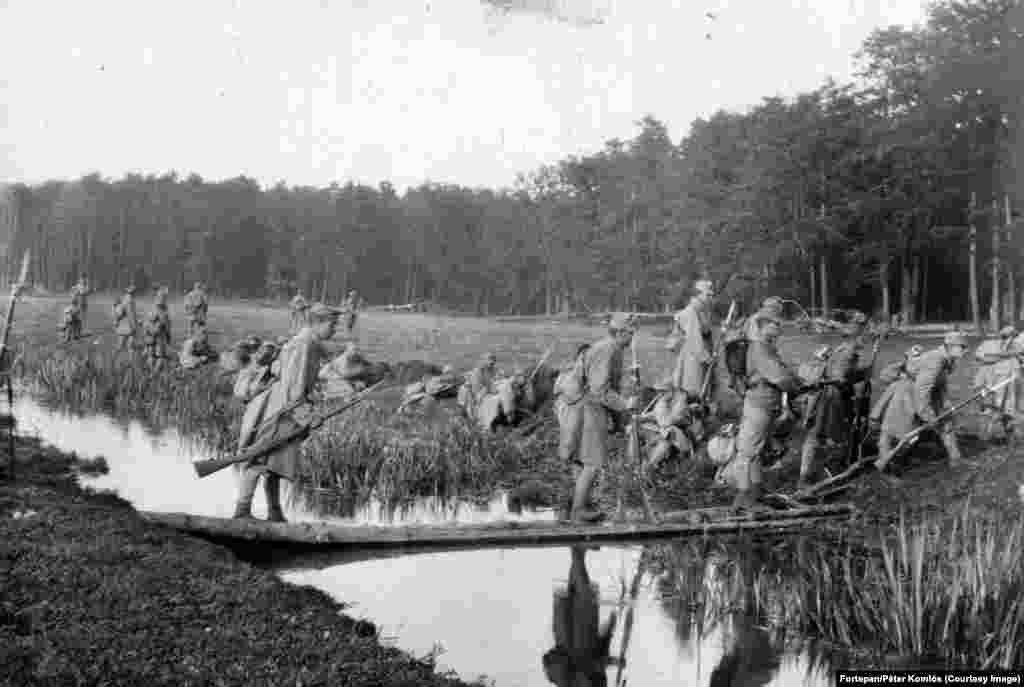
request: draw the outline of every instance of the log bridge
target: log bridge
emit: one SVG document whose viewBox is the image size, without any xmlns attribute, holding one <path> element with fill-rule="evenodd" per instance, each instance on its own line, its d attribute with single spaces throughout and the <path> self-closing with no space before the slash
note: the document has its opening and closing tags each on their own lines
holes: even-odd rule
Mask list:
<svg viewBox="0 0 1024 687">
<path fill-rule="evenodd" d="M 223 518 L 177 513 L 141 512 L 148 521 L 214 539 L 321 548 L 402 548 L 408 547 L 479 548 L 536 545 L 557 545 L 578 542 L 614 541 L 746 533 L 774 534 L 807 528 L 828 520 L 850 519 L 858 510 L 850 504 L 828 504 L 741 513 L 726 507 L 677 511 L 660 514 L 658 523 L 634 521 L 590 524 L 508 521 L 474 524 L 371 526 L 322 522 L 296 522 L 274 523 L 261 520 Z"/>
</svg>

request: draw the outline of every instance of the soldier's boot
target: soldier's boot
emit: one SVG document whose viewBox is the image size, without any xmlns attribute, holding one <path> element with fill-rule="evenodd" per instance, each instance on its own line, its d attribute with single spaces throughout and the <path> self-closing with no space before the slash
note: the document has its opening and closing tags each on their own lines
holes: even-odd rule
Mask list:
<svg viewBox="0 0 1024 687">
<path fill-rule="evenodd" d="M 272 473 L 267 473 L 265 477 L 264 488 L 268 506 L 268 515 L 267 520 L 271 522 L 286 522 L 281 505 L 280 498 L 280 476 Z"/>
<path fill-rule="evenodd" d="M 253 519 L 252 504 L 254 493 L 256 488 L 260 473 L 253 470 L 245 469 L 240 476 L 239 493 L 236 502 L 234 518 L 245 519 Z"/>
<path fill-rule="evenodd" d="M 571 513 L 571 519 L 575 522 L 596 522 L 604 519 L 605 515 L 593 507 L 591 499 L 598 472 L 596 467 L 586 466 L 581 469 L 576 483 Z"/>
</svg>

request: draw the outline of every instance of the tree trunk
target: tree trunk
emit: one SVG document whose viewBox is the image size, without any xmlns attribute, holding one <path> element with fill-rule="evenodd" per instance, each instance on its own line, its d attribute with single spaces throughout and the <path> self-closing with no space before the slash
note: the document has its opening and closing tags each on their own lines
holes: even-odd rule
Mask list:
<svg viewBox="0 0 1024 687">
<path fill-rule="evenodd" d="M 921 293 L 920 302 L 920 321 L 927 321 L 929 316 L 928 303 L 928 285 L 931 259 L 927 254 L 924 259 L 924 264 L 922 272 L 921 285 L 920 289 Z"/>
<path fill-rule="evenodd" d="M 810 312 L 814 313 L 818 303 L 817 292 L 817 282 L 816 269 L 813 260 L 810 267 Z"/>
<path fill-rule="evenodd" d="M 823 251 L 820 257 L 820 264 L 819 268 L 821 283 L 820 293 L 822 312 L 822 316 L 826 318 L 830 317 L 830 310 L 828 288 L 828 281 L 827 260 Z"/>
<path fill-rule="evenodd" d="M 1017 317 L 1016 265 L 1011 261 L 1007 266 L 1007 272 L 1006 276 L 1007 284 L 1007 307 L 1009 324 L 1014 325 Z M 1012 213 L 1009 196 L 1007 193 L 1004 197 L 1005 205 L 1005 213 L 1006 245 L 1012 247 L 1013 243 L 1012 230 L 1013 232 Z"/>
<path fill-rule="evenodd" d="M 997 200 L 992 200 L 992 249 L 993 253 L 992 262 L 992 292 L 990 306 L 990 325 L 993 332 L 997 332 L 1001 327 L 1002 312 L 1001 307 L 1001 263 L 1000 258 L 1002 229 L 1000 225 L 1000 214 Z"/>
<path fill-rule="evenodd" d="M 892 313 L 891 304 L 891 294 L 889 280 L 889 261 L 885 260 L 880 264 L 879 271 L 879 275 L 882 291 L 882 299 L 883 303 L 882 308 L 884 318 L 888 321 Z"/>
<path fill-rule="evenodd" d="M 980 334 L 982 332 L 981 309 L 979 295 L 979 288 L 977 264 L 977 228 L 973 220 L 973 213 L 976 207 L 976 194 L 972 192 L 970 208 L 971 215 L 969 229 L 969 283 L 971 314 L 972 322 L 976 332 Z"/>
</svg>

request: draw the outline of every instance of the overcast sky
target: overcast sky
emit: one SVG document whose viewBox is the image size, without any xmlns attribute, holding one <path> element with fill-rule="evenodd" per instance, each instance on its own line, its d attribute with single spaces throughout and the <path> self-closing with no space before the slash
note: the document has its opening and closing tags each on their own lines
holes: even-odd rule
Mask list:
<svg viewBox="0 0 1024 687">
<path fill-rule="evenodd" d="M 585 28 L 531 14 L 498 15 L 476 0 L 331 0 L 276 2 L 269 0 L 89 1 L 0 0 L 0 180 L 36 182 L 48 178 L 71 178 L 93 171 L 115 178 L 127 173 L 195 172 L 212 181 L 245 174 L 264 183 L 326 185 L 333 181 L 392 182 L 401 190 L 426 180 L 495 187 L 512 185 L 516 174 L 569 155 L 596 151 L 608 138 L 632 136 L 638 119 L 649 112 L 665 122 L 678 142 L 694 119 L 720 108 L 744 108 L 769 95 L 788 95 L 820 85 L 828 74 L 845 81 L 853 71 L 852 55 L 875 26 L 920 22 L 924 14 L 919 0 L 536 0 L 602 16 L 605 23 Z"/>
</svg>

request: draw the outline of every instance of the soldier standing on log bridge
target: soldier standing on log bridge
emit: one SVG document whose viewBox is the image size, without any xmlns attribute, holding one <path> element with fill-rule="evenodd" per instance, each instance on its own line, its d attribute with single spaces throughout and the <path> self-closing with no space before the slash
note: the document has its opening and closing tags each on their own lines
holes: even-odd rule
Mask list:
<svg viewBox="0 0 1024 687">
<path fill-rule="evenodd" d="M 885 407 L 876 409 L 882 418 L 879 440 L 879 456 L 875 463 L 876 469 L 883 474 L 893 456 L 893 443 L 913 430 L 920 424 L 934 421 L 945 405 L 949 375 L 966 350 L 966 338 L 961 332 L 951 332 L 946 335 L 942 346 L 906 362 L 906 378 L 896 381 L 893 390 L 889 395 Z M 961 455 L 952 423 L 948 420 L 938 429 L 943 444 L 953 465 L 959 462 Z"/>
<path fill-rule="evenodd" d="M 866 326 L 867 318 L 863 313 L 855 312 L 851 318 L 850 326 L 843 341 L 831 351 L 825 362 L 824 379 L 841 381 L 841 386 L 827 386 L 811 394 L 805 401 L 805 406 L 808 410 L 804 418 L 808 428 L 802 449 L 798 490 L 807 487 L 816 477 L 820 467 L 816 456 L 823 443 L 831 439 L 835 443 L 854 440 L 851 430 L 855 386 L 867 379 L 870 369 L 861 363 L 862 344 L 860 340 Z"/>
<path fill-rule="evenodd" d="M 709 280 L 698 280 L 695 285 L 695 293 L 687 306 L 675 315 L 675 334 L 681 341 L 674 374 L 674 384 L 694 400 L 700 398 L 705 375 L 712 362 L 712 327 L 710 305 L 714 295 L 712 284 Z"/>
<path fill-rule="evenodd" d="M 192 291 L 186 294 L 184 301 L 184 308 L 187 319 L 187 330 L 190 336 L 198 328 L 205 327 L 208 310 L 208 301 L 204 286 L 201 282 L 196 282 Z"/>
<path fill-rule="evenodd" d="M 570 516 L 574 522 L 596 522 L 605 516 L 592 506 L 592 494 L 599 471 L 608 459 L 609 420 L 617 427 L 622 425 L 620 415 L 638 408 L 636 396 L 626 398 L 622 392 L 624 350 L 629 346 L 635 331 L 634 322 L 628 314 L 618 313 L 612 316 L 608 326 L 608 335 L 592 345 L 583 355 L 583 377 L 585 381 L 585 390 L 582 402 L 582 421 L 580 430 L 577 462 L 581 465 L 576 481 Z"/>
<path fill-rule="evenodd" d="M 780 360 L 776 345 L 780 330 L 780 320 L 772 312 L 763 310 L 754 316 L 752 324 L 757 335 L 750 339 L 746 361 L 747 385 L 736 443 L 737 448 L 735 474 L 737 493 L 733 506 L 753 509 L 758 503 L 761 491 L 761 456 L 775 423 L 782 412 L 783 393 L 796 393 L 798 385 L 797 376 Z"/>
<path fill-rule="evenodd" d="M 316 386 L 318 373 L 327 356 L 322 343 L 335 335 L 341 310 L 317 303 L 310 309 L 310 323 L 284 345 L 279 356 L 280 366 L 279 378 L 265 391 L 254 398 L 247 406 L 241 427 L 238 447 L 240 451 L 256 443 L 261 443 L 299 428 L 310 420 L 310 397 Z M 259 477 L 264 475 L 264 486 L 268 507 L 268 521 L 284 522 L 280 499 L 280 478 L 294 480 L 297 476 L 302 444 L 295 441 L 264 457 L 247 464 L 242 470 L 234 518 L 252 518 L 252 500 Z M 274 416 L 297 402 L 301 403 L 294 410 Z"/>
</svg>

